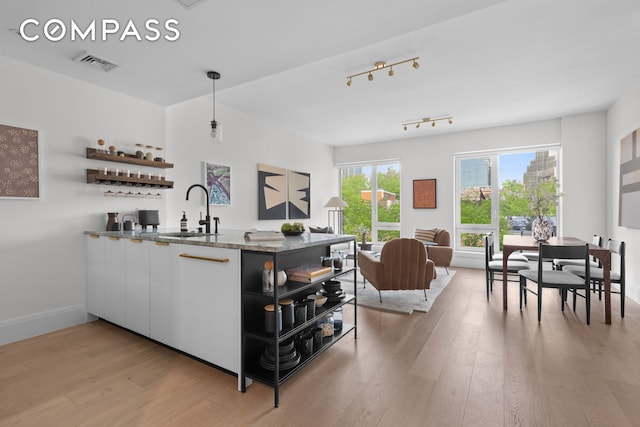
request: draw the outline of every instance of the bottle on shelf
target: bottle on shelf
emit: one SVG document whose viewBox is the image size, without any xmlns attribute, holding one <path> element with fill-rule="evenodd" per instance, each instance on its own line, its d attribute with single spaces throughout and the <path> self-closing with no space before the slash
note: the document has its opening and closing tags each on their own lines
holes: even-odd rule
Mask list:
<svg viewBox="0 0 640 427">
<path fill-rule="evenodd" d="M 274 293 L 274 284 L 272 279 L 273 261 L 268 260 L 264 262 L 262 274 L 262 291 L 265 293 Z"/>
<path fill-rule="evenodd" d="M 334 335 L 335 321 L 333 315 L 333 313 L 329 313 L 324 316 L 323 317 L 320 322 L 319 325 L 322 329 L 323 333 L 323 337 L 330 337 Z"/>
<path fill-rule="evenodd" d="M 334 333 L 338 333 L 342 331 L 343 325 L 343 308 L 339 307 L 334 310 L 333 314 L 334 320 Z"/>
</svg>

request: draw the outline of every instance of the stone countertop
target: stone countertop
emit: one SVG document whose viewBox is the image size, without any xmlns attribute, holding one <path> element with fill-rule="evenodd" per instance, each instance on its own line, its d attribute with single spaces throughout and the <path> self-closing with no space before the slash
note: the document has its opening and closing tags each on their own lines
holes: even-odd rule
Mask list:
<svg viewBox="0 0 640 427">
<path fill-rule="evenodd" d="M 341 235 L 305 232 L 298 236 L 285 236 L 285 240 L 271 241 L 249 241 L 244 238 L 245 231 L 257 231 L 255 230 L 239 230 L 223 229 L 217 234 L 212 234 L 189 237 L 170 236 L 166 234 L 172 233 L 176 234 L 176 230 L 156 231 L 87 231 L 83 234 L 154 241 L 172 243 L 222 248 L 270 252 L 276 253 L 316 246 L 330 244 L 336 244 L 355 241 L 356 235 Z"/>
</svg>

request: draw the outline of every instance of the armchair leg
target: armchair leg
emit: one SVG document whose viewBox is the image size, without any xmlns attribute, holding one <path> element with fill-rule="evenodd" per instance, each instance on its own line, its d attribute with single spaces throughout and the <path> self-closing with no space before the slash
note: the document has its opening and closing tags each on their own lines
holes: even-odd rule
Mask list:
<svg viewBox="0 0 640 427">
<path fill-rule="evenodd" d="M 424 294 L 425 298 L 425 301 L 429 301 L 428 300 L 426 292 L 426 289 L 423 289 Z"/>
<path fill-rule="evenodd" d="M 447 267 L 445 265 L 444 269 L 445 268 L 447 275 L 449 275 L 449 271 Z"/>
<path fill-rule="evenodd" d="M 381 304 L 382 303 L 381 292 L 382 291 L 378 290 L 379 294 L 379 298 Z"/>
</svg>

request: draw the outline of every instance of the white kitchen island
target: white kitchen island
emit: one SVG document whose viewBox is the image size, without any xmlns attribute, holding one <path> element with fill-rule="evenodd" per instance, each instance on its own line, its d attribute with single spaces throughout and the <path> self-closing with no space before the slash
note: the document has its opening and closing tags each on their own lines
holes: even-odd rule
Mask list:
<svg viewBox="0 0 640 427">
<path fill-rule="evenodd" d="M 266 257 L 281 261 L 281 268 L 288 268 L 304 262 L 319 263 L 318 254 L 329 255 L 331 245 L 355 242 L 355 236 L 305 233 L 299 236 L 289 236 L 281 241 L 249 242 L 244 239 L 244 230 L 224 230 L 217 234 L 183 237 L 176 233 L 87 231 L 88 271 L 86 306 L 89 313 L 205 361 L 238 376 L 238 389 L 244 391 L 251 379 L 245 372 L 244 366 L 254 364 L 255 355 L 243 349 L 244 331 L 256 331 L 261 314 L 248 312 L 256 310 L 256 295 L 243 299 L 243 289 L 249 293 L 260 288 L 261 266 L 244 260 Z M 287 282 L 287 294 L 294 297 L 298 284 Z M 312 290 L 313 284 L 299 284 L 301 295 Z M 291 336 L 309 325 L 301 324 L 286 332 Z M 279 375 L 275 375 L 276 404 L 277 406 Z M 264 295 L 267 300 L 275 297 Z"/>
</svg>

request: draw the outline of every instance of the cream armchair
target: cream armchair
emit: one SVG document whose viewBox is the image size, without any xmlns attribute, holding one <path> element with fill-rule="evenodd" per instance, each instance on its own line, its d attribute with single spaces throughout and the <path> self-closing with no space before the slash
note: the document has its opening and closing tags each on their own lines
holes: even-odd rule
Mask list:
<svg viewBox="0 0 640 427">
<path fill-rule="evenodd" d="M 429 289 L 431 281 L 434 277 L 435 270 L 434 263 L 427 256 L 424 244 L 414 238 L 396 238 L 386 243 L 383 247 L 379 259 L 370 252 L 362 251 L 358 252 L 358 262 L 362 276 L 367 280 L 378 290 L 381 301 L 381 290 L 406 290 L 423 289 L 426 298 L 426 289 Z"/>
</svg>

